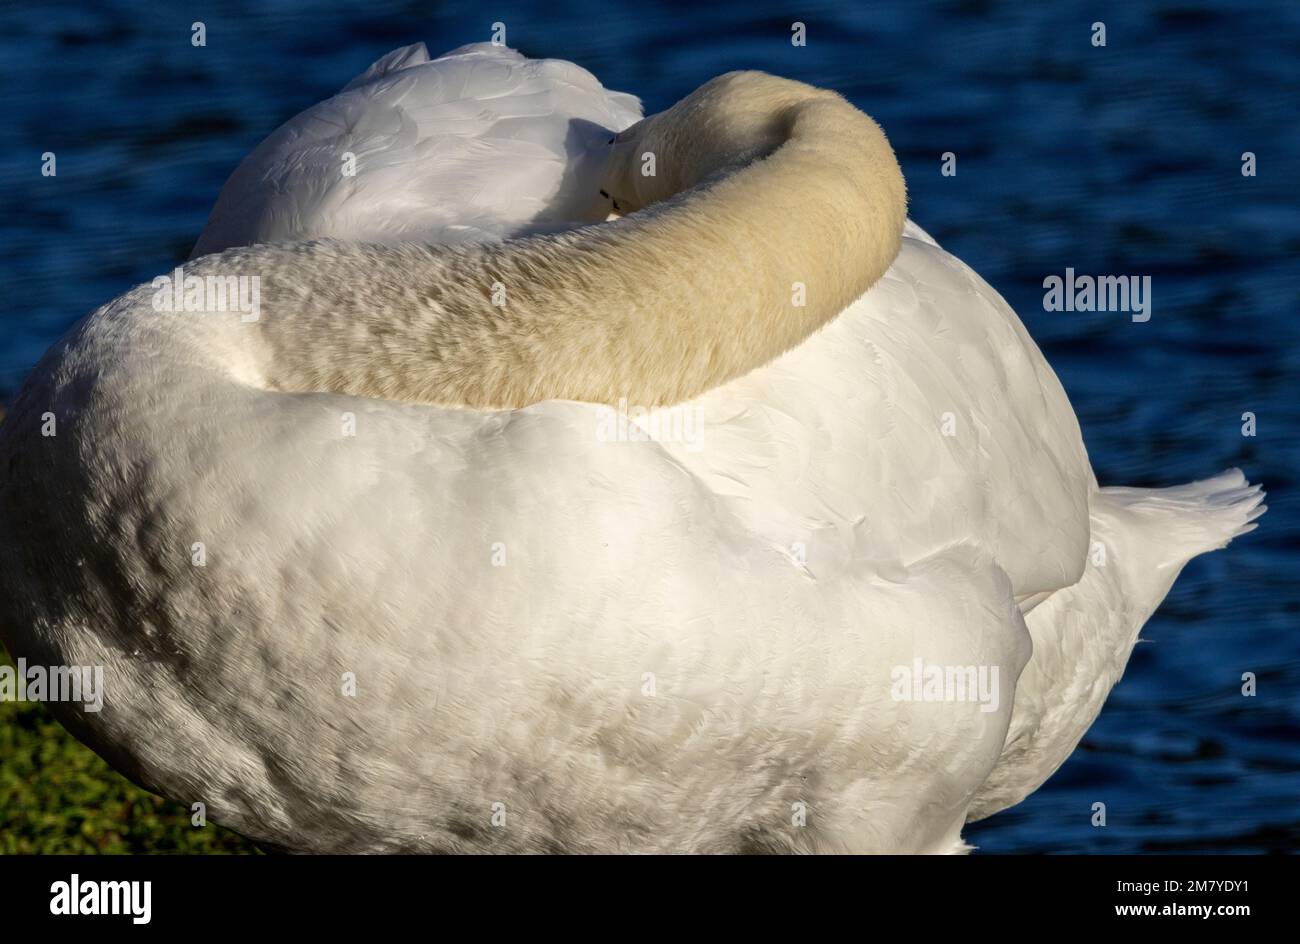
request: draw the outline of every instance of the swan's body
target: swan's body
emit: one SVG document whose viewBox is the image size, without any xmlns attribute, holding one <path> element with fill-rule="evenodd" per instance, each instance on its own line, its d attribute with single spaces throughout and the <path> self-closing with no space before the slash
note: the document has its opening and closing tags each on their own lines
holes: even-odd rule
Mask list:
<svg viewBox="0 0 1300 944">
<path fill-rule="evenodd" d="M 887 167 L 868 153 L 861 188 L 830 203 L 862 198 L 851 222 L 818 218 L 817 193 L 805 197 L 809 219 L 751 232 L 774 208 L 736 200 L 819 141 L 814 116 L 775 133 L 742 113 L 711 142 L 742 141 L 740 163 L 697 150 L 655 182 L 655 194 L 597 149 L 569 155 L 628 208 L 687 193 L 606 227 L 458 251 L 452 260 L 545 258 L 558 294 L 530 298 L 527 265 L 516 269 L 520 317 L 595 299 L 589 331 L 636 310 L 617 330 L 548 373 L 532 361 L 484 375 L 491 344 L 458 358 L 419 345 L 420 299 L 402 280 L 447 278 L 446 256 L 412 248 L 365 249 L 343 243 L 231 251 L 192 260 L 186 274 L 263 271 L 263 318 L 155 312 L 145 285 L 89 317 L 38 366 L 0 434 L 0 568 L 10 587 L 0 620 L 9 647 L 32 661 L 107 665 L 109 698 L 98 716 L 65 708 L 64 721 L 130 776 L 269 845 L 300 850 L 651 850 L 960 851 L 963 822 L 1018 802 L 1063 762 L 1096 715 L 1142 627 L 1185 561 L 1249 528 L 1260 497 L 1236 472 L 1182 490 L 1097 489 L 1067 397 L 1018 319 L 990 287 L 910 224 L 899 243 Z M 295 191 L 296 214 L 263 214 L 245 191 L 262 166 L 250 158 L 225 192 L 200 251 L 261 238 L 375 237 L 373 218 L 357 224 Z M 677 273 L 693 291 L 626 283 L 610 294 L 565 261 L 583 251 L 598 265 L 625 238 L 622 275 L 639 265 L 648 279 L 717 244 L 689 241 L 707 205 L 747 236 L 734 251 L 748 300 L 699 311 L 708 276 L 727 280 L 716 255 Z M 605 213 L 561 186 L 571 162 L 532 168 L 538 204 L 473 213 L 476 238 L 496 239 Z M 692 441 L 606 441 L 608 413 L 597 405 L 553 399 L 502 412 L 429 403 L 520 406 L 541 393 L 692 410 Z M 894 670 L 916 662 L 997 671 L 994 700 L 937 702 L 896 700 Z M 513 53 L 476 48 L 441 66 L 408 49 L 389 56 L 379 83 L 403 82 L 401 63 L 424 69 L 524 68 Z M 461 243 L 456 194 L 436 193 L 408 221 L 423 240 Z M 607 113 L 612 133 L 636 118 L 593 81 L 560 118 Z M 768 289 L 788 294 L 784 254 L 811 276 L 809 309 L 766 311 Z M 623 137 L 683 157 L 683 111 Z M 873 285 L 859 298 L 817 332 L 833 281 Z M 292 181 L 294 138 L 282 130 L 259 152 Z M 697 190 L 671 175 L 711 161 L 731 175 Z M 637 253 L 670 229 L 679 252 Z M 873 125 L 842 133 L 869 153 Z M 840 107 L 798 92 L 790 109 Z M 40 436 L 44 412 L 58 416 L 58 436 Z M 863 225 L 822 243 L 815 229 Z M 517 159 L 482 149 L 483 168 Z M 450 366 L 430 381 L 431 352 Z"/>
</svg>

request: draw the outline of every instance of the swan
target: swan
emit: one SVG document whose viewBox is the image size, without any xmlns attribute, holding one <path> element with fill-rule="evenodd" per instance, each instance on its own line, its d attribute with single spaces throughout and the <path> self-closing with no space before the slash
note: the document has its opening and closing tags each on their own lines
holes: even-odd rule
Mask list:
<svg viewBox="0 0 1300 944">
<path fill-rule="evenodd" d="M 257 276 L 261 311 L 165 310 L 156 281 L 133 289 L 76 324 L 33 370 L 0 431 L 0 633 L 11 652 L 33 664 L 105 666 L 104 706 L 51 705 L 66 726 L 128 777 L 278 851 L 967 852 L 963 824 L 1020 802 L 1065 760 L 1099 712 L 1145 623 L 1188 560 L 1254 528 L 1263 494 L 1237 471 L 1166 489 L 1098 487 L 1065 391 L 1017 317 L 993 289 L 907 218 L 903 178 L 881 129 L 836 94 L 752 71 L 719 76 L 655 117 L 576 66 L 480 44 L 431 59 L 422 43 L 390 53 L 333 97 L 279 128 L 232 174 L 178 283 Z M 699 435 L 653 436 L 673 418 L 685 410 Z M 605 436 L 613 403 L 634 434 Z"/>
</svg>

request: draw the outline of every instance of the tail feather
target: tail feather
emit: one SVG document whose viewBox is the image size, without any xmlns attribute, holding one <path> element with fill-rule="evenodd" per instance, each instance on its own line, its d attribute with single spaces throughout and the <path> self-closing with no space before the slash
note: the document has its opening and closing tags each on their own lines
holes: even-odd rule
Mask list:
<svg viewBox="0 0 1300 944">
<path fill-rule="evenodd" d="M 1105 555 L 1090 558 L 1081 580 L 1075 585 L 1020 601 L 1034 645 L 1033 655 L 1017 683 L 1010 730 L 999 762 L 972 802 L 967 819 L 974 821 L 1017 803 L 1044 782 L 1071 753 L 1101 709 L 1106 696 L 1121 675 L 1141 629 L 1171 588 L 1184 564 L 1197 555 L 1219 548 L 1256 527 L 1255 521 L 1266 511 L 1262 487 L 1249 484 L 1239 469 L 1231 469 L 1211 478 L 1171 488 L 1102 487 L 1090 500 L 1093 553 L 1103 548 Z"/>
<path fill-rule="evenodd" d="M 1232 539 L 1256 529 L 1256 520 L 1267 511 L 1262 485 L 1250 484 L 1239 469 L 1233 468 L 1210 478 L 1174 487 L 1154 489 L 1134 488 L 1105 488 L 1103 492 L 1136 515 L 1146 518 L 1159 527 L 1164 542 L 1178 549 L 1179 564 L 1199 554 L 1225 547 Z"/>
</svg>

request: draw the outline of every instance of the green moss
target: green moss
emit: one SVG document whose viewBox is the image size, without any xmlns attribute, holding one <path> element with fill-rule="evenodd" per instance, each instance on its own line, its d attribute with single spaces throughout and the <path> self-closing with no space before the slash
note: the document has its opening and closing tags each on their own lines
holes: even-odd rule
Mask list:
<svg viewBox="0 0 1300 944">
<path fill-rule="evenodd" d="M 51 853 L 105 854 L 157 853 L 256 854 L 254 844 L 210 822 L 202 828 L 191 826 L 189 809 L 134 786 L 63 729 L 41 703 L 0 702 L 0 854 Z M 11 664 L 6 652 L 0 647 L 0 662 Z"/>
</svg>

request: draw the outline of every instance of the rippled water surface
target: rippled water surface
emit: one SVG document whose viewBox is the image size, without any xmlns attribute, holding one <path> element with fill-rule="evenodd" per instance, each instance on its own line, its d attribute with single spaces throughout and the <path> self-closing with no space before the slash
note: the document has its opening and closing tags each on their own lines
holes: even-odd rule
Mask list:
<svg viewBox="0 0 1300 944">
<path fill-rule="evenodd" d="M 915 219 L 1007 296 L 1055 366 L 1075 405 L 1102 484 L 1172 485 L 1238 465 L 1271 492 L 1261 530 L 1190 566 L 1146 631 L 1127 673 L 1079 749 L 1047 785 L 1021 805 L 970 829 L 968 838 L 986 852 L 1270 851 L 1300 848 L 1300 647 L 1296 488 L 1300 424 L 1300 211 L 1300 3 L 1145 2 L 721 2 L 660 6 L 648 3 L 418 3 L 312 4 L 292 2 L 188 5 L 106 1 L 53 6 L 5 5 L 0 12 L 0 65 L 6 109 L 0 128 L 0 202 L 5 251 L 0 258 L 0 401 L 9 400 L 40 353 L 75 320 L 125 289 L 168 269 L 186 256 L 226 175 L 276 124 L 333 92 L 382 53 L 420 39 L 436 52 L 488 37 L 493 21 L 506 22 L 509 41 L 528 55 L 571 58 L 658 111 L 714 74 L 739 67 L 760 68 L 838 89 L 881 121 L 908 175 Z M 1137 325 L 1122 314 L 1048 313 L 1042 307 L 1042 279 L 1069 266 L 1081 273 L 1150 275 L 1153 318 Z M 190 23 L 199 18 L 207 26 L 207 48 L 190 46 Z M 790 45 L 790 23 L 807 23 L 808 47 Z M 1260 694 L 1242 698 L 1240 676 L 1255 671 Z M 58 177 L 40 176 L 40 156 L 57 153 Z M 1242 152 L 1257 154 L 1258 176 L 1240 174 Z M 959 157 L 956 177 L 939 174 L 945 150 Z M 1241 436 L 1241 414 L 1257 414 L 1258 436 Z M 1107 804 L 1108 826 L 1089 825 L 1094 802 Z M 1107 46 L 1089 44 L 1094 21 L 1106 23 Z"/>
</svg>

